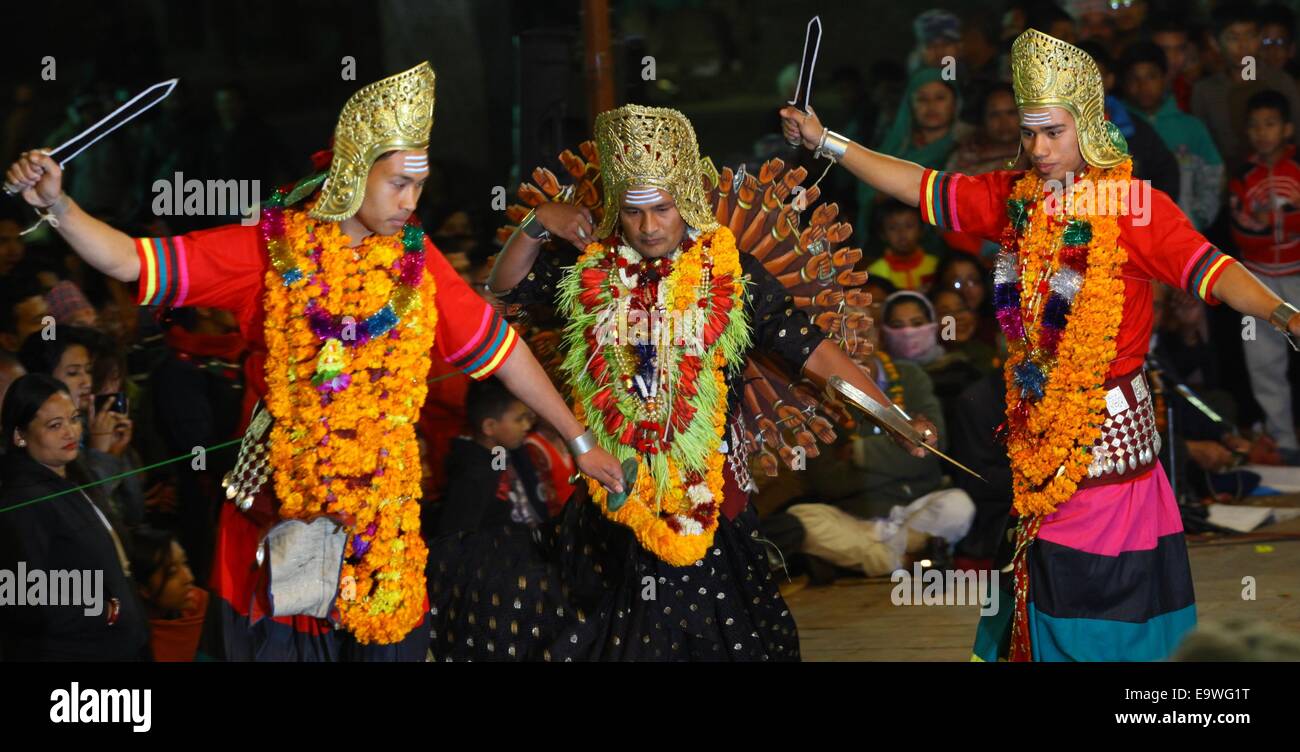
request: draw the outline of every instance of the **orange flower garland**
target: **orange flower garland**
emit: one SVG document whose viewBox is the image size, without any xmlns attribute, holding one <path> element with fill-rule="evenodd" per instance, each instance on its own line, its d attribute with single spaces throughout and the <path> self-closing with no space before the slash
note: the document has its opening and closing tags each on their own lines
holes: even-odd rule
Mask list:
<svg viewBox="0 0 1300 752">
<path fill-rule="evenodd" d="M 401 302 L 406 314 L 392 331 L 354 346 L 337 363 L 344 386 L 327 396 L 312 383 L 321 361 L 338 355 L 338 348 L 323 347 L 304 313 L 311 302 L 360 322 L 386 306 L 398 282 L 397 264 L 404 251 L 400 236 L 369 236 L 359 247 L 351 248 L 336 223 L 313 221 L 304 210 L 283 209 L 284 237 L 273 251 L 302 269 L 317 268 L 316 275 L 284 277 L 275 268 L 266 275 L 267 407 L 275 419 L 270 442 L 270 459 L 282 519 L 310 519 L 325 514 L 340 520 L 350 532 L 337 604 L 339 623 L 362 643 L 394 643 L 406 636 L 423 618 L 426 593 L 424 572 L 427 550 L 419 531 L 420 467 L 414 424 L 427 390 L 426 380 L 436 324 L 432 275 L 422 275 L 413 299 Z"/>
<path fill-rule="evenodd" d="M 1092 225 L 1085 272 L 1068 317 L 1042 398 L 1029 404 L 1025 425 L 1008 433 L 1007 446 L 1012 468 L 1016 512 L 1024 517 L 1049 514 L 1074 493 L 1090 462 L 1090 451 L 1104 419 L 1105 397 L 1103 386 L 1116 352 L 1116 337 L 1123 314 L 1124 286 L 1120 271 L 1128 256 L 1119 243 L 1118 213 L 1078 215 Z M 1031 170 L 1016 183 L 1010 199 L 1039 206 L 1040 211 L 1029 210 L 1028 229 L 1019 240 L 1019 265 L 1025 291 L 1037 287 L 1043 279 L 1040 268 L 1054 264 L 1061 246 L 1061 213 L 1051 217 L 1042 207 L 1045 183 Z M 1043 310 L 1031 311 L 1029 295 L 1020 301 L 1026 339 L 1009 342 L 1009 357 L 1005 365 L 1009 426 L 1020 398 L 1014 370 L 1031 355 L 1024 342 L 1038 342 Z M 1092 176 L 1095 186 L 1117 181 L 1125 197 L 1131 176 L 1131 161 Z"/>
</svg>

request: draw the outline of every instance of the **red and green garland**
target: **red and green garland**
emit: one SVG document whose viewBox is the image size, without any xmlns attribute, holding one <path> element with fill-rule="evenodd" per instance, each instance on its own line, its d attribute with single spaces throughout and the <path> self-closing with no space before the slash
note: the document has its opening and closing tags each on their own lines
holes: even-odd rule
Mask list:
<svg viewBox="0 0 1300 752">
<path fill-rule="evenodd" d="M 600 445 L 622 461 L 633 458 L 639 463 L 638 480 L 626 503 L 612 510 L 602 486 L 590 482 L 593 497 L 608 517 L 633 529 L 642 545 L 670 564 L 683 565 L 699 560 L 711 544 L 722 500 L 722 441 L 727 415 L 726 370 L 738 368 L 751 338 L 743 304 L 744 282 L 734 238 L 728 229 L 722 228 L 692 239 L 676 259 L 642 259 L 634 250 L 615 242 L 590 244 L 561 284 L 560 303 L 567 316 L 563 370 L 575 394 L 575 412 L 586 421 Z"/>
</svg>

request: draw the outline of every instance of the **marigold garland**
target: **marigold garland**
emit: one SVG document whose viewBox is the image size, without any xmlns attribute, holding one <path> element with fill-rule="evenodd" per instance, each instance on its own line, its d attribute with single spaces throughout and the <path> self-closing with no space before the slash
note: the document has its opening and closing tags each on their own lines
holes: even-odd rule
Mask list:
<svg viewBox="0 0 1300 752">
<path fill-rule="evenodd" d="M 1019 273 L 1010 300 L 1019 305 L 998 313 L 1010 347 L 1004 373 L 1007 381 L 1007 446 L 1012 468 L 1016 511 L 1023 517 L 1050 514 L 1076 491 L 1090 461 L 1090 452 L 1104 418 L 1105 396 L 1103 385 L 1116 352 L 1116 337 L 1123 313 L 1124 283 L 1119 273 L 1128 256 L 1119 243 L 1120 230 L 1117 211 L 1076 216 L 1090 226 L 1091 238 L 1086 242 L 1066 243 L 1065 235 L 1073 231 L 1078 239 L 1088 235 L 1078 223 L 1071 226 L 1062 211 L 1052 216 L 1041 207 L 1046 185 L 1032 170 L 1017 181 L 1007 205 L 1011 223 L 1004 236 L 998 264 L 1013 264 Z M 1126 197 L 1131 175 L 1131 160 L 1103 172 L 1090 168 L 1087 177 L 1096 185 L 1118 184 Z M 1051 274 L 1072 266 L 1080 270 L 1083 278 L 1069 304 L 1056 294 L 1063 282 Z M 1047 296 L 1047 303 L 1031 311 L 1034 291 Z"/>
<path fill-rule="evenodd" d="M 262 233 L 273 268 L 266 274 L 267 407 L 275 419 L 269 454 L 282 519 L 310 519 L 325 514 L 344 522 L 349 532 L 337 605 L 338 622 L 362 643 L 396 643 L 423 619 L 427 550 L 419 529 L 420 467 L 414 424 L 424 397 L 436 322 L 435 291 L 431 275 L 423 274 L 423 231 L 409 224 L 399 236 L 371 236 L 352 249 L 336 223 L 315 221 L 306 212 L 283 207 L 284 195 L 277 191 L 263 212 Z"/>
<path fill-rule="evenodd" d="M 599 324 L 613 320 L 622 302 L 638 292 L 624 285 L 628 260 L 614 243 L 591 243 L 561 283 L 560 303 L 568 318 L 564 370 L 575 395 L 575 414 L 589 426 L 600 445 L 620 460 L 635 458 L 639 464 L 638 478 L 624 505 L 611 512 L 604 487 L 589 479 L 590 494 L 607 517 L 632 529 L 641 545 L 667 563 L 680 566 L 700 560 L 713 542 L 723 497 L 725 455 L 719 452 L 727 419 L 727 370 L 738 367 L 750 339 L 743 301 L 745 285 L 733 234 L 725 227 L 698 237 L 671 265 L 671 271 L 646 295 L 662 302 L 668 322 L 696 322 L 697 332 L 680 332 L 671 347 L 659 347 L 659 357 L 666 357 L 671 383 L 664 385 L 670 407 L 667 425 L 655 425 L 647 432 L 637 419 L 640 403 L 629 371 L 618 364 L 629 357 L 620 352 L 621 343 L 597 341 Z"/>
</svg>

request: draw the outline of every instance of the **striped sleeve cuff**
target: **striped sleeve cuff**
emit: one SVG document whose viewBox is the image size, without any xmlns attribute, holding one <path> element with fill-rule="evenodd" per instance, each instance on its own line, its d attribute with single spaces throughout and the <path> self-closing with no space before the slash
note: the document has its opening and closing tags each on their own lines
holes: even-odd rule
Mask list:
<svg viewBox="0 0 1300 752">
<path fill-rule="evenodd" d="M 957 174 L 926 168 L 922 174 L 918 206 L 923 221 L 934 226 L 955 231 L 962 231 L 956 210 L 956 200 Z"/>
<path fill-rule="evenodd" d="M 1213 287 L 1220 275 L 1232 264 L 1237 263 L 1235 259 L 1231 258 L 1206 241 L 1186 263 L 1182 276 L 1182 288 L 1211 305 L 1216 305 L 1220 302 L 1212 295 Z"/>
<path fill-rule="evenodd" d="M 496 372 L 509 356 L 518 341 L 517 335 L 504 318 L 491 307 L 485 304 L 483 317 L 473 337 L 456 352 L 447 358 L 448 363 L 472 378 L 478 380 L 484 379 Z"/>
<path fill-rule="evenodd" d="M 188 249 L 183 236 L 161 238 L 134 238 L 140 269 L 137 303 L 141 305 L 184 306 L 189 290 L 189 277 L 187 261 Z"/>
</svg>

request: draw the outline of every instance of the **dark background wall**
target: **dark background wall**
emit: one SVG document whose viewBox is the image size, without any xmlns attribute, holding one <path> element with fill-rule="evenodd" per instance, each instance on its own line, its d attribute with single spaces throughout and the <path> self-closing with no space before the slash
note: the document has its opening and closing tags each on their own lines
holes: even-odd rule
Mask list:
<svg viewBox="0 0 1300 752">
<path fill-rule="evenodd" d="M 508 0 L 316 0 L 312 2 L 117 0 L 99 2 L 47 1 L 5 7 L 0 108 L 13 142 L 2 145 L 11 150 L 34 147 L 59 124 L 68 103 L 87 87 L 108 86 L 124 95 L 163 78 L 180 77 L 173 107 L 187 116 L 186 137 L 200 143 L 215 115 L 213 91 L 232 82 L 245 89 L 248 108 L 258 116 L 283 163 L 275 169 L 291 177 L 309 170 L 308 155 L 327 144 L 339 107 L 357 87 L 428 58 L 438 73 L 437 108 L 430 152 L 441 171 L 429 187 L 425 210 L 435 216 L 458 204 L 485 213 L 492 188 L 500 184 L 513 191 L 520 170 L 586 136 L 590 117 L 584 92 L 580 2 L 512 2 Z M 850 64 L 865 73 L 877 59 L 904 62 L 913 45 L 912 18 L 928 7 L 943 7 L 998 29 L 1004 3 L 972 0 L 926 3 L 832 0 L 797 2 L 762 0 L 610 0 L 618 103 L 632 101 L 678 107 L 694 119 L 704 151 L 722 165 L 751 155 L 755 140 L 775 131 L 775 110 L 785 96 L 776 83 L 781 68 L 797 63 L 808 18 L 820 13 L 825 30 L 813 102 L 829 124 L 841 117 L 834 91 L 823 79 L 834 68 Z M 55 56 L 58 74 L 56 81 L 40 80 L 41 58 Z M 656 58 L 656 81 L 640 80 L 641 56 Z M 356 81 L 340 79 L 343 56 L 356 59 Z M 31 103 L 16 108 L 12 99 L 26 95 Z M 1201 3 L 1173 3 L 1187 12 Z"/>
</svg>

